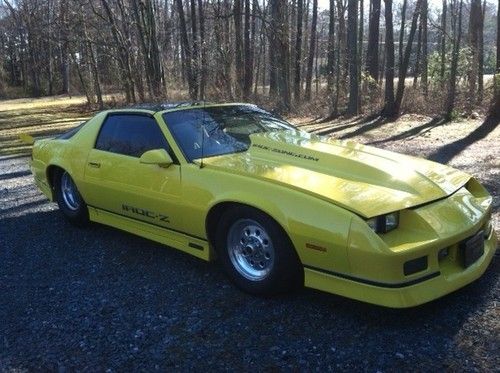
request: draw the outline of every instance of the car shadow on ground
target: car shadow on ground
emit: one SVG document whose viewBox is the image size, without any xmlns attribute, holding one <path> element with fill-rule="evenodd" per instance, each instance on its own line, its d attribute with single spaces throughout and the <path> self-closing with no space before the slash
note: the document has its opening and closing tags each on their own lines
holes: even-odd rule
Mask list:
<svg viewBox="0 0 500 373">
<path fill-rule="evenodd" d="M 210 264 L 142 238 L 97 223 L 81 230 L 66 222 L 58 210 L 41 212 L 17 212 L 17 216 L 2 218 L 0 230 L 0 291 L 3 297 L 0 303 L 1 335 L 0 359 L 8 367 L 33 367 L 58 369 L 58 361 L 65 361 L 65 367 L 136 367 L 139 360 L 144 368 L 163 367 L 221 367 L 270 369 L 279 367 L 306 368 L 311 359 L 317 359 L 319 366 L 364 367 L 370 369 L 397 369 L 426 361 L 433 367 L 453 366 L 453 361 L 446 363 L 450 345 L 455 343 L 465 324 L 482 314 L 498 290 L 498 259 L 494 261 L 484 276 L 472 284 L 441 299 L 416 308 L 400 310 L 387 309 L 308 289 L 266 299 L 244 294 L 230 284 L 216 264 Z M 494 345 L 496 337 L 491 336 L 491 341 L 483 340 L 482 344 Z"/>
</svg>

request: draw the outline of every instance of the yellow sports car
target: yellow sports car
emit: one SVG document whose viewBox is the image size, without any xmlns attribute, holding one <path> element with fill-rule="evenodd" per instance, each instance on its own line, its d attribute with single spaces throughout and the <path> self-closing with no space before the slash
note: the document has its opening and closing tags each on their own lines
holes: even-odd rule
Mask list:
<svg viewBox="0 0 500 373">
<path fill-rule="evenodd" d="M 491 223 L 492 196 L 470 175 L 443 165 L 346 141 L 339 141 L 306 133 L 254 105 L 244 104 L 209 105 L 193 103 L 178 103 L 101 112 L 82 125 L 58 137 L 36 141 L 33 148 L 32 170 L 37 185 L 49 199 L 56 201 L 64 215 L 73 223 L 100 222 L 154 240 L 206 260 L 218 259 L 233 282 L 243 290 L 256 294 L 269 294 L 289 290 L 301 285 L 388 307 L 410 307 L 433 300 L 466 285 L 481 276 L 489 265 L 497 246 L 496 236 Z"/>
</svg>

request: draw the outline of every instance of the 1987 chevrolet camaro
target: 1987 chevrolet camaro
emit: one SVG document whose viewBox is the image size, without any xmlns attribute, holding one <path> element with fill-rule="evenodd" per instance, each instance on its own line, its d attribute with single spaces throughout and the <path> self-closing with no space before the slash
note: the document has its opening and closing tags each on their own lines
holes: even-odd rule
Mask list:
<svg viewBox="0 0 500 373">
<path fill-rule="evenodd" d="M 411 307 L 433 300 L 462 287 L 478 278 L 485 272 L 496 250 L 497 240 L 491 221 L 492 198 L 481 184 L 468 174 L 440 164 L 355 143 L 316 136 L 299 130 L 254 105 L 244 104 L 203 105 L 192 103 L 103 111 L 80 126 L 56 138 L 39 140 L 34 143 L 31 167 L 37 185 L 49 199 L 57 202 L 62 213 L 75 225 L 92 221 L 109 225 L 159 242 L 206 260 L 217 258 L 233 282 L 247 292 L 263 295 L 290 290 L 301 285 L 388 307 Z"/>
</svg>

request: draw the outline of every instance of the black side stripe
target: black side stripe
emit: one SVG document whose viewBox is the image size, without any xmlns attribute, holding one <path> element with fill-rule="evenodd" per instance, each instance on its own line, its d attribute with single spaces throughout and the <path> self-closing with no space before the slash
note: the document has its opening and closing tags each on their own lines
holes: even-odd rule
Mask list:
<svg viewBox="0 0 500 373">
<path fill-rule="evenodd" d="M 195 243 L 189 242 L 188 246 L 195 249 L 203 251 L 203 246 L 199 245 Z"/>
<path fill-rule="evenodd" d="M 166 230 L 178 233 L 197 239 L 201 240 L 206 242 L 207 240 L 208 239 L 197 236 L 178 230 L 153 223 L 139 219 L 126 215 L 118 213 L 91 205 L 86 205 L 89 207 L 116 215 L 124 217 L 133 220 L 150 225 L 157 227 L 162 228 Z M 189 246 L 194 247 L 191 244 Z"/>
<path fill-rule="evenodd" d="M 337 277 L 369 285 L 386 288 L 401 288 L 411 286 L 425 281 L 431 279 L 440 275 L 439 271 L 427 275 L 410 281 L 398 283 L 386 283 L 369 280 L 356 277 L 341 273 L 330 271 L 315 267 L 305 265 L 304 268 L 312 270 L 323 273 L 328 275 Z"/>
</svg>

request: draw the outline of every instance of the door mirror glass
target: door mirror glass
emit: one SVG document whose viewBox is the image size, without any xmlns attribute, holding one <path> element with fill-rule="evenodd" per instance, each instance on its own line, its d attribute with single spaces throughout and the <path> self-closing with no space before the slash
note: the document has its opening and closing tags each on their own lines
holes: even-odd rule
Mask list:
<svg viewBox="0 0 500 373">
<path fill-rule="evenodd" d="M 140 158 L 140 163 L 147 164 L 155 164 L 165 168 L 171 165 L 173 161 L 171 157 L 165 149 L 155 149 L 144 152 Z"/>
</svg>

